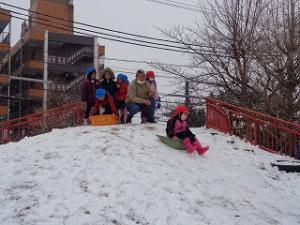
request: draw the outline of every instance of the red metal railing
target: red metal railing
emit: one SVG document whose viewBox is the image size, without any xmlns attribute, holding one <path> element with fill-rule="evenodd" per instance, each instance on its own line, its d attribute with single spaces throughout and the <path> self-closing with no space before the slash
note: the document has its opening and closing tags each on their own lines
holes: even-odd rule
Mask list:
<svg viewBox="0 0 300 225">
<path fill-rule="evenodd" d="M 54 128 L 64 128 L 74 126 L 83 125 L 83 117 L 84 107 L 82 103 L 71 103 L 58 108 L 51 109 L 43 113 L 38 113 L 15 119 L 6 122 L 0 123 L 0 144 L 4 144 L 13 141 L 18 141 L 25 137 L 34 136 L 49 132 Z"/>
<path fill-rule="evenodd" d="M 206 98 L 206 124 L 207 128 L 212 128 L 220 131 L 224 133 L 228 133 L 232 135 L 238 136 L 267 151 L 275 153 L 288 155 L 296 158 L 300 158 L 300 125 L 282 120 L 275 117 L 270 116 L 254 111 L 209 98 Z"/>
</svg>

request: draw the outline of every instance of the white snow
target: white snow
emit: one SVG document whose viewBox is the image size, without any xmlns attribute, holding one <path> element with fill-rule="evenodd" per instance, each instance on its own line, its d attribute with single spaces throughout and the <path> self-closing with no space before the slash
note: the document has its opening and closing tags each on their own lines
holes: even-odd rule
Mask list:
<svg viewBox="0 0 300 225">
<path fill-rule="evenodd" d="M 204 224 L 219 225 L 223 224 L 260 225 L 271 224 L 300 225 L 300 174 L 280 172 L 276 167 L 271 167 L 270 163 L 286 157 L 271 154 L 263 151 L 234 137 L 222 134 L 212 135 L 213 130 L 201 129 L 193 129 L 203 144 L 209 144 L 211 148 L 204 157 L 197 156 L 189 157 L 186 152 L 171 149 L 158 141 L 155 134 L 164 134 L 165 125 L 158 124 L 153 125 L 125 125 L 105 127 L 82 127 L 57 130 L 47 134 L 25 139 L 19 142 L 0 146 L 0 225 L 92 225 L 200 225 Z"/>
</svg>

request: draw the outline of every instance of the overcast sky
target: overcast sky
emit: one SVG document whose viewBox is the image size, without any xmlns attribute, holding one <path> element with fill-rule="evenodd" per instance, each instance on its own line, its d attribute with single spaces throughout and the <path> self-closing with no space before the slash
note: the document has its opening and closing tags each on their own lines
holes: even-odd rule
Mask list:
<svg viewBox="0 0 300 225">
<path fill-rule="evenodd" d="M 201 17 L 198 13 L 177 8 L 165 6 L 144 0 L 74 0 L 74 6 L 75 16 L 74 20 L 86 23 L 126 32 L 162 38 L 165 38 L 156 27 L 165 28 L 171 28 L 177 25 L 182 25 L 193 26 L 196 20 L 201 23 Z M 178 64 L 186 64 L 188 57 L 184 57 L 179 53 L 156 50 L 104 40 L 99 39 L 99 43 L 106 46 L 106 57 L 111 58 L 131 59 L 135 60 L 156 61 Z M 112 67 L 117 72 L 122 69 L 125 70 L 135 71 L 139 68 L 150 69 L 147 65 L 143 64 L 125 63 L 120 62 L 106 61 L 104 65 Z M 13 19 L 13 44 L 20 38 L 20 21 Z M 5 0 L 3 1 L 13 5 L 17 5 L 25 8 L 29 8 L 30 0 Z M 161 80 L 161 89 L 164 89 L 164 93 L 169 92 L 168 87 L 168 82 Z M 196 4 L 191 0 L 177 0 L 183 3 Z"/>
</svg>

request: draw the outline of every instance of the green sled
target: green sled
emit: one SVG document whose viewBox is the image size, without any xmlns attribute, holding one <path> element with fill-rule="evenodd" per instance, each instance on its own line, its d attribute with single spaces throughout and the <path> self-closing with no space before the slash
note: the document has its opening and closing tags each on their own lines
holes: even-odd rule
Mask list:
<svg viewBox="0 0 300 225">
<path fill-rule="evenodd" d="M 160 141 L 163 143 L 175 149 L 181 150 L 185 150 L 184 146 L 183 145 L 182 140 L 175 141 L 168 137 L 163 136 L 159 135 L 155 135 L 160 139 Z"/>
</svg>

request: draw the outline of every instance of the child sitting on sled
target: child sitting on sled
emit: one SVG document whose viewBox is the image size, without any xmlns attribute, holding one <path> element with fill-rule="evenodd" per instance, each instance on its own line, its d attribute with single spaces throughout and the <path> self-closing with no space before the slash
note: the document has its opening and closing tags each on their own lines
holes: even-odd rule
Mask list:
<svg viewBox="0 0 300 225">
<path fill-rule="evenodd" d="M 203 155 L 209 148 L 209 146 L 207 146 L 203 147 L 192 132 L 190 130 L 188 127 L 187 122 L 189 111 L 187 107 L 183 105 L 178 105 L 180 106 L 177 106 L 174 113 L 172 117 L 167 123 L 167 129 L 166 127 L 167 136 L 175 141 L 179 139 L 181 139 L 185 148 L 189 154 L 193 153 L 193 152 L 197 151 L 199 155 Z"/>
<path fill-rule="evenodd" d="M 94 108 L 93 113 L 94 117 L 95 115 L 104 114 L 116 114 L 117 111 L 116 108 L 113 98 L 110 94 L 103 89 L 101 88 L 100 88 L 96 90 L 96 99 Z"/>
</svg>

